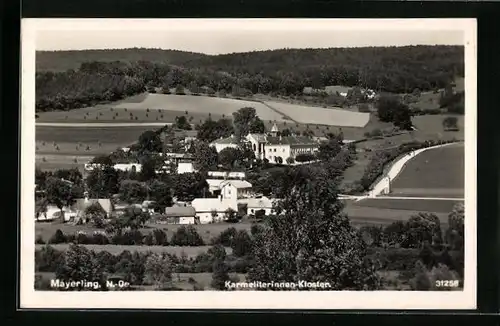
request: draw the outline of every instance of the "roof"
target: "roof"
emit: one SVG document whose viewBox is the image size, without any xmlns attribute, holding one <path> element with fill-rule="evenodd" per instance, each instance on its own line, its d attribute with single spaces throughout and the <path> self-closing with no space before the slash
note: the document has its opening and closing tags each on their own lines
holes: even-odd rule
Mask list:
<svg viewBox="0 0 500 326">
<path fill-rule="evenodd" d="M 272 208 L 273 202 L 273 200 L 272 200 L 267 197 L 264 196 L 260 198 L 250 198 L 245 201 L 247 205 L 248 208 Z"/>
<path fill-rule="evenodd" d="M 181 206 L 173 206 L 171 207 L 167 207 L 165 210 L 165 215 L 168 217 L 193 217 L 197 214 L 195 208 L 189 206 L 185 207 Z"/>
<path fill-rule="evenodd" d="M 195 198 L 191 203 L 192 207 L 194 208 L 197 213 L 206 212 L 210 212 L 214 210 L 219 212 L 226 211 L 229 207 L 228 202 L 220 199 L 218 198 Z"/>
<path fill-rule="evenodd" d="M 209 171 L 207 172 L 208 176 L 217 177 L 237 178 L 244 178 L 246 177 L 246 173 L 244 172 L 236 172 L 218 171 Z"/>
<path fill-rule="evenodd" d="M 215 140 L 210 144 L 237 144 L 237 142 L 236 138 L 232 137 L 226 137 L 228 138 L 223 138 Z"/>
<path fill-rule="evenodd" d="M 223 181 L 226 181 L 223 179 L 206 179 L 206 181 L 210 188 L 216 187 L 220 187 L 219 186 Z"/>
<path fill-rule="evenodd" d="M 256 140 L 256 141 L 260 143 L 265 142 L 266 142 L 266 135 L 264 134 L 251 133 L 247 135 L 247 140 L 250 136 L 251 137 Z"/>
<path fill-rule="evenodd" d="M 312 138 L 304 136 L 294 136 L 278 137 L 268 136 L 267 139 L 267 143 L 270 145 L 287 145 L 294 146 L 294 145 L 298 146 L 303 145 L 313 145 L 317 146 L 318 145 L 317 141 L 316 141 Z"/>
<path fill-rule="evenodd" d="M 109 214 L 113 211 L 114 207 L 114 206 L 110 199 L 91 199 L 79 198 L 81 199 L 76 199 L 74 204 L 73 204 L 72 208 L 78 211 L 84 211 L 85 209 L 93 204 L 98 203 L 104 210 L 107 214 Z"/>
<path fill-rule="evenodd" d="M 239 189 L 250 188 L 252 187 L 252 184 L 247 181 L 243 180 L 220 180 L 222 181 L 220 185 L 221 188 L 226 185 L 229 184 Z"/>
<path fill-rule="evenodd" d="M 278 132 L 279 131 L 277 126 L 275 122 L 272 127 L 271 132 Z"/>
</svg>

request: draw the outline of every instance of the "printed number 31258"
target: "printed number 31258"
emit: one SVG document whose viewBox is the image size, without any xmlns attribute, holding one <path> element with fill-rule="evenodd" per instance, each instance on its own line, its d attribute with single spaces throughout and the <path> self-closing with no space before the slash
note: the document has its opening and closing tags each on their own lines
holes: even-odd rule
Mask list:
<svg viewBox="0 0 500 326">
<path fill-rule="evenodd" d="M 458 287 L 459 285 L 459 280 L 437 280 L 436 283 L 436 287 Z"/>
</svg>

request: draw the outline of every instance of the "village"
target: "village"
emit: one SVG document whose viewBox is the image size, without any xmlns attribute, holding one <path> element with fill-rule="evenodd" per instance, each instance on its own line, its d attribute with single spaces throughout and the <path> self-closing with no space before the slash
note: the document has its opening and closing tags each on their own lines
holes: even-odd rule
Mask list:
<svg viewBox="0 0 500 326">
<path fill-rule="evenodd" d="M 250 217 L 260 219 L 264 216 L 274 214 L 273 205 L 278 198 L 264 196 L 248 181 L 245 169 L 231 170 L 225 169 L 219 164 L 220 170 L 204 171 L 206 190 L 203 197 L 197 197 L 190 201 L 179 200 L 174 196 L 171 205 L 162 210 L 157 209 L 154 201 L 148 200 L 124 203 L 118 194 L 114 194 L 109 198 L 91 198 L 88 191 L 84 191 L 84 198 L 74 198 L 69 206 L 60 207 L 50 204 L 37 213 L 37 221 L 51 221 L 58 220 L 71 224 L 82 224 L 90 222 L 88 208 L 97 205 L 105 212 L 107 220 L 120 216 L 127 207 L 133 207 L 149 214 L 154 222 L 160 224 L 207 224 L 227 221 L 235 218 Z M 249 170 L 256 161 L 264 162 L 271 166 L 287 166 L 317 162 L 315 156 L 322 142 L 327 142 L 329 138 L 289 134 L 283 136 L 275 123 L 269 132 L 261 133 L 248 133 L 238 141 L 234 133 L 227 137 L 221 137 L 208 144 L 219 154 L 228 149 L 251 148 Z M 162 152 L 148 154 L 161 157 L 164 164 L 155 170 L 155 174 L 187 174 L 200 172 L 195 166 L 193 154 L 188 150 L 197 143 L 197 130 L 174 130 L 174 137 L 168 141 L 164 131 L 158 136 L 162 141 Z M 122 161 L 112 165 L 114 170 L 126 173 L 141 173 L 142 163 Z M 97 169 L 103 169 L 103 164 L 90 162 L 84 165 L 84 178 Z M 181 145 L 176 152 L 169 152 L 173 141 Z M 123 153 L 131 154 L 131 147 L 120 148 Z M 37 198 L 44 195 L 44 190 L 39 190 L 37 185 Z M 61 180 L 71 186 L 71 181 L 63 179 Z"/>
</svg>

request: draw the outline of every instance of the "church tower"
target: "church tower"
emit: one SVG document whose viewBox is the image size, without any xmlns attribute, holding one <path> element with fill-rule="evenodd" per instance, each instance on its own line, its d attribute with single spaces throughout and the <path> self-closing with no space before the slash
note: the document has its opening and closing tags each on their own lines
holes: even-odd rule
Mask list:
<svg viewBox="0 0 500 326">
<path fill-rule="evenodd" d="M 270 131 L 271 136 L 276 137 L 278 136 L 278 131 L 279 131 L 276 123 L 275 122 L 271 129 L 271 133 Z"/>
</svg>

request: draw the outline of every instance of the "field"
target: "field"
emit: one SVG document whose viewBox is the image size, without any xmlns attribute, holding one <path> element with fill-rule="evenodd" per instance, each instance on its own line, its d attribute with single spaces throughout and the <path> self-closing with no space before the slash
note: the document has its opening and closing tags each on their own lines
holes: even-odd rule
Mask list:
<svg viewBox="0 0 500 326">
<path fill-rule="evenodd" d="M 431 192 L 434 196 L 449 197 L 455 197 L 461 194 L 463 197 L 464 187 L 464 169 L 465 161 L 463 144 L 458 144 L 425 151 L 409 161 L 393 182 L 392 189 L 394 194 L 430 195 Z"/>
<path fill-rule="evenodd" d="M 342 127 L 357 127 L 362 128 L 369 122 L 370 114 L 368 113 L 353 112 L 341 109 L 334 109 L 311 106 L 267 101 L 264 103 L 294 120 L 295 121 L 307 124 L 323 124 Z"/>
<path fill-rule="evenodd" d="M 149 246 L 131 245 L 127 246 L 117 245 L 90 245 L 88 244 L 84 246 L 88 249 L 97 252 L 106 251 L 114 255 L 118 255 L 124 251 L 127 250 L 131 252 L 139 252 L 168 253 L 180 256 L 183 252 L 187 257 L 195 257 L 201 253 L 206 252 L 211 246 L 202 246 L 190 247 L 186 246 L 182 247 L 174 246 Z M 67 250 L 70 246 L 70 244 L 51 244 L 50 246 L 59 251 L 63 251 Z M 45 245 L 37 244 L 35 248 L 40 249 Z M 231 248 L 226 248 L 227 253 L 230 254 L 232 252 Z"/>
<path fill-rule="evenodd" d="M 115 103 L 101 104 L 91 107 L 67 111 L 39 112 L 37 122 L 126 122 L 173 122 L 176 116 L 185 115 L 192 123 L 196 123 L 207 118 L 211 114 L 215 120 L 221 117 L 232 117 L 232 113 L 244 107 L 252 107 L 256 109 L 256 113 L 262 120 L 276 122 L 291 121 L 304 124 L 314 124 L 347 127 L 363 127 L 368 123 L 369 114 L 338 109 L 334 109 L 269 101 L 263 102 L 203 96 L 152 94 L 141 94 Z"/>
<path fill-rule="evenodd" d="M 369 207 L 386 209 L 405 210 L 424 212 L 431 212 L 448 213 L 452 211 L 454 205 L 458 203 L 457 201 L 449 200 L 413 199 L 404 200 L 404 199 L 385 199 L 365 199 L 360 201 L 356 203 L 356 206 L 365 207 Z"/>
<path fill-rule="evenodd" d="M 463 126 L 456 132 L 443 132 L 441 122 L 446 115 L 429 115 L 427 116 L 419 116 L 413 118 L 413 124 L 419 129 L 410 133 L 397 135 L 380 139 L 373 139 L 357 143 L 356 147 L 362 151 L 358 153 L 356 163 L 347 169 L 344 174 L 343 185 L 359 180 L 362 176 L 366 167 L 376 151 L 383 150 L 396 147 L 403 143 L 415 141 L 436 140 L 440 139 L 445 140 L 450 140 L 454 138 L 458 140 L 464 139 Z M 463 117 L 460 117 L 458 125 L 463 124 Z"/>
</svg>

